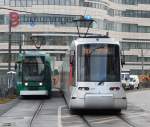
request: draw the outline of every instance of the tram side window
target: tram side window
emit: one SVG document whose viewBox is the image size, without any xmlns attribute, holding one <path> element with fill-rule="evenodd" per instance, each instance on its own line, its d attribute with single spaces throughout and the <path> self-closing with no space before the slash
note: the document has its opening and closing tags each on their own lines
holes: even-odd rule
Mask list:
<svg viewBox="0 0 150 127">
<path fill-rule="evenodd" d="M 45 65 L 45 80 L 47 83 L 51 83 L 51 69 L 48 62 L 46 62 Z"/>
</svg>

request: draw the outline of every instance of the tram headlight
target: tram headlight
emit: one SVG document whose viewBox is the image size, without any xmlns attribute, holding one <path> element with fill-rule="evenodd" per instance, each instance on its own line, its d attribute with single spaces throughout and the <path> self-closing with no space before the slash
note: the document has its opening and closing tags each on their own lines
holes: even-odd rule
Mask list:
<svg viewBox="0 0 150 127">
<path fill-rule="evenodd" d="M 28 86 L 28 84 L 29 83 L 25 82 L 25 86 Z"/>
<path fill-rule="evenodd" d="M 44 84 L 41 82 L 38 84 L 41 86 Z"/>
</svg>

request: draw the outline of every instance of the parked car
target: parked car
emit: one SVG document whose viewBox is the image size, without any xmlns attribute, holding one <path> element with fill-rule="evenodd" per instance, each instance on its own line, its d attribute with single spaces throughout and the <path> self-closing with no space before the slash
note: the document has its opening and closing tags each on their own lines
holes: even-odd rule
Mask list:
<svg viewBox="0 0 150 127">
<path fill-rule="evenodd" d="M 129 85 L 131 89 L 137 88 L 138 90 L 139 88 L 139 82 L 140 84 L 138 75 L 130 75 L 129 78 Z"/>
<path fill-rule="evenodd" d="M 130 76 L 129 72 L 122 72 L 121 75 L 121 79 L 122 85 L 124 89 L 130 89 L 129 82 L 129 74 Z"/>
</svg>

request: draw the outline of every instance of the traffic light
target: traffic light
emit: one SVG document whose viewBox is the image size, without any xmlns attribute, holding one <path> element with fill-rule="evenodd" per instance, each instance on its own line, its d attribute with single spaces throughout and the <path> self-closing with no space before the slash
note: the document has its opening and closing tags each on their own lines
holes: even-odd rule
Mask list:
<svg viewBox="0 0 150 127">
<path fill-rule="evenodd" d="M 19 16 L 19 14 L 15 12 L 10 12 L 9 14 L 11 23 L 11 27 L 16 27 L 19 23 L 19 19 L 20 21 Z"/>
</svg>

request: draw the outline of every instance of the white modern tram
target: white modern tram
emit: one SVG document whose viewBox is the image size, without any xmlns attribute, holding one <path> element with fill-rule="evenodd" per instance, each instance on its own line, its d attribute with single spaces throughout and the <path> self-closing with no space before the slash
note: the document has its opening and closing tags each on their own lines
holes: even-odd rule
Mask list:
<svg viewBox="0 0 150 127">
<path fill-rule="evenodd" d="M 81 38 L 74 40 L 71 44 L 70 48 L 67 52 L 62 67 L 61 65 L 60 77 L 61 89 L 63 93 L 67 103 L 70 109 L 113 109 L 120 112 L 122 108 L 123 109 L 127 109 L 127 102 L 126 95 L 121 83 L 121 62 L 120 49 L 119 42 L 117 42 L 110 38 L 106 36 L 98 36 L 96 37 L 91 37 Z"/>
</svg>

